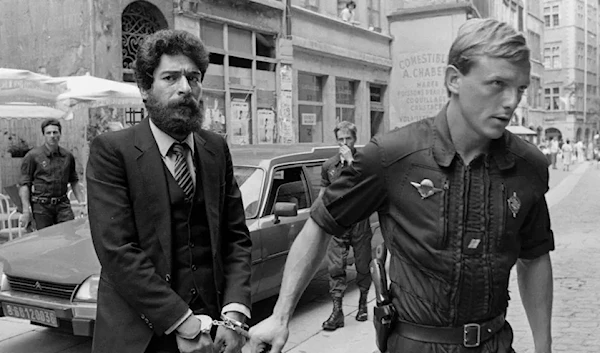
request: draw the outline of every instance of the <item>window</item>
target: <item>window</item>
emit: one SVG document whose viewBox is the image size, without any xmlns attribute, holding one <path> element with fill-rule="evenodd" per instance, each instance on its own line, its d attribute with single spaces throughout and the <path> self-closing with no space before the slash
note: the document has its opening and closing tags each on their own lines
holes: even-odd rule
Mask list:
<svg viewBox="0 0 600 353">
<path fill-rule="evenodd" d="M 276 50 L 277 34 L 253 31 L 247 28 L 232 26 L 228 24 L 200 19 L 200 37 L 207 47 L 210 53 L 209 57 L 210 65 L 203 81 L 203 86 L 205 90 L 205 115 L 204 128 L 225 136 L 233 144 L 245 144 L 263 141 L 265 136 L 272 136 L 271 129 L 273 127 L 273 135 L 277 135 L 275 129 L 272 124 L 276 117 L 269 119 L 268 125 L 265 129 L 253 130 L 253 126 L 264 126 L 267 120 L 258 121 L 266 115 L 259 115 L 259 108 L 277 113 L 277 101 L 274 95 L 276 78 L 275 71 L 278 62 Z M 230 99 L 226 98 L 226 85 L 225 78 L 228 72 Z M 251 105 L 253 92 L 257 94 L 256 107 Z M 228 104 L 230 116 L 226 117 L 225 109 Z M 257 136 L 253 136 L 253 132 L 259 131 Z"/>
<path fill-rule="evenodd" d="M 544 7 L 544 19 L 545 27 L 549 28 L 554 27 L 558 27 L 559 25 L 559 7 L 558 5 L 554 5 L 552 6 L 548 6 Z"/>
<path fill-rule="evenodd" d="M 319 9 L 319 0 L 302 0 L 303 2 L 303 7 L 313 11 L 318 11 Z"/>
<path fill-rule="evenodd" d="M 377 85 L 371 84 L 369 88 L 370 90 L 370 126 L 371 132 L 370 136 L 372 137 L 378 134 L 383 133 L 384 124 L 383 123 L 384 112 L 383 97 L 385 87 Z"/>
<path fill-rule="evenodd" d="M 304 73 L 298 73 L 298 103 L 299 117 L 298 121 L 299 125 L 299 143 L 323 142 L 323 102 L 322 97 L 323 77 Z"/>
<path fill-rule="evenodd" d="M 560 91 L 559 87 L 555 87 L 551 88 L 545 88 L 544 92 L 545 94 L 545 106 L 546 110 L 559 110 L 560 92 Z"/>
<path fill-rule="evenodd" d="M 582 68 L 583 68 L 584 64 L 584 43 L 582 42 L 577 42 L 576 51 L 576 63 L 577 67 Z"/>
<path fill-rule="evenodd" d="M 322 171 L 322 163 L 312 165 L 307 165 L 306 167 L 307 175 L 313 196 L 313 200 L 317 200 L 316 199 L 320 192 L 321 187 Z"/>
<path fill-rule="evenodd" d="M 212 49 L 219 49 L 224 50 L 224 43 L 223 24 L 219 23 L 202 20 L 200 23 L 200 32 L 201 38 L 204 44 L 208 47 Z"/>
<path fill-rule="evenodd" d="M 560 46 L 558 45 L 550 45 L 544 49 L 544 65 L 546 69 L 554 69 L 561 68 L 560 53 Z"/>
<path fill-rule="evenodd" d="M 381 0 L 369 0 L 367 8 L 368 12 L 368 22 L 369 20 L 368 26 L 373 29 L 379 31 L 381 30 L 380 17 L 380 4 Z"/>
<path fill-rule="evenodd" d="M 541 104 L 541 92 L 540 88 L 541 84 L 540 83 L 541 81 L 539 77 L 535 77 L 533 76 L 532 75 L 530 84 L 528 88 L 528 95 L 527 97 L 528 101 L 528 105 L 532 108 L 540 108 Z"/>
<path fill-rule="evenodd" d="M 160 10 L 155 6 L 144 1 L 134 1 L 127 6 L 123 11 L 121 17 L 122 55 L 123 81 L 130 82 L 135 82 L 133 71 L 133 63 L 137 54 L 139 45 L 146 36 L 155 32 L 161 29 L 166 29 L 168 25 Z"/>
<path fill-rule="evenodd" d="M 275 169 L 273 175 L 273 179 L 264 214 L 269 215 L 274 213 L 275 205 L 278 202 L 287 202 L 296 203 L 298 210 L 310 207 L 310 201 L 306 178 L 303 172 L 302 167 L 298 166 L 299 167 L 281 168 Z"/>
<path fill-rule="evenodd" d="M 344 121 L 355 122 L 354 111 L 355 113 L 355 84 L 353 81 L 342 79 L 336 79 L 336 122 Z"/>
<path fill-rule="evenodd" d="M 518 29 L 519 31 L 523 31 L 523 26 L 524 22 L 523 17 L 523 7 L 519 5 L 518 8 Z"/>
<path fill-rule="evenodd" d="M 537 61 L 541 61 L 541 35 L 530 30 L 528 32 L 528 43 L 531 50 L 531 57 L 532 59 Z"/>
</svg>

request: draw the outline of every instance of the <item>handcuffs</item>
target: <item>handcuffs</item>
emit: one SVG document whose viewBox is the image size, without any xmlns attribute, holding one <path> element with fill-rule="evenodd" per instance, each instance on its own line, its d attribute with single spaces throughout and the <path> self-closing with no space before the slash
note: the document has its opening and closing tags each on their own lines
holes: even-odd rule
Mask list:
<svg viewBox="0 0 600 353">
<path fill-rule="evenodd" d="M 224 315 L 221 315 L 221 320 L 213 320 L 210 316 L 206 315 L 194 315 L 199 319 L 201 323 L 201 328 L 200 333 L 210 333 L 213 326 L 222 326 L 235 332 L 249 340 L 250 337 L 248 331 L 250 327 L 246 324 L 228 317 Z"/>
</svg>

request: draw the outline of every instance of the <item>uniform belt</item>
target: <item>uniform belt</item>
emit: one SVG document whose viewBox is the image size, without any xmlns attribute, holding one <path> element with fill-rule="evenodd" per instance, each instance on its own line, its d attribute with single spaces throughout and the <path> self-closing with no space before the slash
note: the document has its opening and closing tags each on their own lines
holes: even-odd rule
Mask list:
<svg viewBox="0 0 600 353">
<path fill-rule="evenodd" d="M 43 204 L 49 204 L 54 205 L 63 202 L 68 201 L 68 197 L 65 195 L 57 197 L 45 197 L 33 196 L 31 197 L 31 201 L 36 203 Z"/>
<path fill-rule="evenodd" d="M 461 344 L 468 348 L 477 347 L 482 343 L 494 336 L 504 325 L 505 321 L 505 315 L 501 314 L 493 319 L 482 323 L 471 323 L 458 327 L 439 327 L 420 325 L 400 320 L 399 319 L 394 331 L 401 336 L 405 337 L 412 340 L 430 343 L 455 344 Z"/>
</svg>

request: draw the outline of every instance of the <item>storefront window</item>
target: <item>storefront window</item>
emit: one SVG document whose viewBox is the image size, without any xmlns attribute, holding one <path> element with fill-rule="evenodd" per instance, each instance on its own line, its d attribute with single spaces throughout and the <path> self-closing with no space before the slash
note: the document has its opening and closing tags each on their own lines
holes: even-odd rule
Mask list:
<svg viewBox="0 0 600 353">
<path fill-rule="evenodd" d="M 227 133 L 231 134 L 231 143 L 243 145 L 246 144 L 252 144 L 252 120 L 251 97 L 251 92 L 246 93 L 231 93 L 231 130 Z"/>
<path fill-rule="evenodd" d="M 298 105 L 299 113 L 298 117 L 299 127 L 299 143 L 323 142 L 323 115 L 322 88 L 323 78 L 320 76 L 312 75 L 305 73 L 298 73 Z"/>
<path fill-rule="evenodd" d="M 298 101 L 305 101 L 322 102 L 322 77 L 318 76 L 311 75 L 303 73 L 298 73 L 298 80 L 299 92 Z"/>
<path fill-rule="evenodd" d="M 200 30 L 201 38 L 205 45 L 213 48 L 224 49 L 223 25 L 219 23 L 207 21 L 201 21 L 200 26 Z"/>
<path fill-rule="evenodd" d="M 204 121 L 202 125 L 203 129 L 215 132 L 225 136 L 227 132 L 227 129 L 225 115 L 225 92 L 211 91 L 205 91 L 203 93 L 203 97 L 205 112 Z"/>
<path fill-rule="evenodd" d="M 322 113 L 323 107 L 318 105 L 299 105 L 299 143 L 306 143 L 323 142 L 323 120 Z"/>
</svg>

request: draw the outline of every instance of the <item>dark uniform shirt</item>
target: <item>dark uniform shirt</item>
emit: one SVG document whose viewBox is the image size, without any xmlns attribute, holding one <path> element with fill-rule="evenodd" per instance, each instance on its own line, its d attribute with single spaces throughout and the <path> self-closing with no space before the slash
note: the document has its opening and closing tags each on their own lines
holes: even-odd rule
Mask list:
<svg viewBox="0 0 600 353">
<path fill-rule="evenodd" d="M 28 152 L 23 159 L 21 167 L 21 185 L 26 185 L 30 186 L 31 196 L 44 197 L 58 197 L 66 195 L 68 183 L 73 183 L 78 181 L 74 156 L 67 150 L 59 146 L 56 152 L 51 152 L 49 148 L 44 144 Z"/>
<path fill-rule="evenodd" d="M 347 164 L 342 162 L 341 157 L 338 153 L 323 163 L 321 173 L 321 187 L 326 188 L 332 183 L 340 177 L 343 168 L 347 166 Z M 370 222 L 368 218 L 366 220 L 360 221 L 341 235 L 335 236 L 342 239 L 350 239 L 353 235 L 358 236 L 365 233 L 370 232 Z M 353 148 L 353 156 L 357 151 Z"/>
<path fill-rule="evenodd" d="M 436 117 L 423 120 L 375 138 L 358 153 L 352 166 L 343 169 L 341 175 L 313 205 L 311 216 L 328 234 L 341 234 L 357 220 L 364 219 L 378 210 L 383 237 L 391 254 L 390 271 L 392 300 L 402 320 L 423 325 L 448 327 L 489 320 L 505 312 L 509 298 L 508 288 L 510 271 L 518 258 L 533 259 L 554 250 L 554 241 L 544 194 L 548 189 L 548 170 L 545 158 L 536 147 L 507 132 L 499 139 L 492 141 L 489 153 L 478 157 L 466 166 L 452 144 L 445 109 Z M 490 347 L 510 347 L 512 335 L 508 326 L 480 352 L 497 351 Z M 432 345 L 415 347 L 415 352 L 444 352 Z"/>
</svg>

